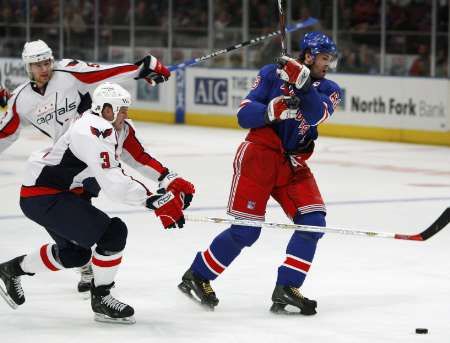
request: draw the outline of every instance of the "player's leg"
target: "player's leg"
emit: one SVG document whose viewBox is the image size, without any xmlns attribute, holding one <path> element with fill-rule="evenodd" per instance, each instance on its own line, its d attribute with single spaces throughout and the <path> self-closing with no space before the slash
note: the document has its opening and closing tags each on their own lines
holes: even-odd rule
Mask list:
<svg viewBox="0 0 450 343">
<path fill-rule="evenodd" d="M 275 183 L 276 173 L 272 170 L 274 163 L 271 161 L 277 158 L 275 153 L 260 146 L 245 141 L 238 149 L 234 163 L 234 172 L 228 208 L 228 213 L 235 217 L 263 221 L 265 214 L 266 206 L 272 187 Z M 197 253 L 191 267 L 184 275 L 179 288 L 185 293 L 192 296 L 193 291 L 202 303 L 210 307 L 218 305 L 218 300 L 209 282 L 216 279 L 233 261 L 239 255 L 243 248 L 252 246 L 259 237 L 260 233 L 260 228 L 233 225 L 215 237 L 209 247 L 205 250 Z"/>
<path fill-rule="evenodd" d="M 128 305 L 121 303 L 111 296 L 109 291 L 112 286 L 121 258 L 126 243 L 127 229 L 124 223 L 118 218 L 111 219 L 104 213 L 87 202 L 70 193 L 64 193 L 52 196 L 44 196 L 28 198 L 21 198 L 20 205 L 25 215 L 45 228 L 54 239 L 57 244 L 47 244 L 43 246 L 36 252 L 26 255 L 21 263 L 22 270 L 27 273 L 37 273 L 45 271 L 55 271 L 67 268 L 81 267 L 91 259 L 91 246 L 98 244 L 93 257 L 93 263 L 99 267 L 94 269 L 94 278 L 99 279 L 91 286 L 91 299 L 93 311 L 112 321 L 130 323 L 134 322 L 133 314 L 134 310 Z"/>
<path fill-rule="evenodd" d="M 77 285 L 77 290 L 81 293 L 85 293 L 89 294 L 91 286 L 91 282 L 93 278 L 93 271 L 91 261 L 90 261 L 85 265 L 80 267 L 76 270 L 80 273 L 80 279 Z M 100 187 L 98 183 L 95 178 L 90 177 L 83 180 L 83 188 L 84 192 L 81 195 L 82 198 L 90 203 L 91 203 L 92 199 L 98 197 L 99 191 L 100 191 Z"/>
<path fill-rule="evenodd" d="M 126 242 L 128 230 L 124 222 L 115 216 L 110 221 L 108 228 L 97 243 L 92 259 L 92 265 L 94 277 L 91 286 L 91 302 L 92 308 L 95 313 L 95 320 L 103 322 L 116 322 L 126 324 L 131 324 L 135 323 L 134 314 L 134 310 L 131 306 L 121 302 L 114 298 L 110 293 L 110 291 L 114 284 L 114 280 L 122 260 L 122 257 Z"/>
<path fill-rule="evenodd" d="M 51 237 L 55 240 L 56 244 L 45 244 L 35 251 L 19 257 L 0 265 L 0 276 L 5 286 L 3 293 L 4 297 L 13 308 L 24 303 L 25 299 L 24 293 L 20 281 L 20 276 L 25 275 L 33 275 L 50 271 L 52 272 L 67 268 L 79 267 L 88 262 L 91 256 L 91 251 L 87 243 L 83 242 L 83 245 L 75 244 L 72 236 L 65 234 L 72 220 L 66 220 L 71 217 L 78 218 L 78 207 L 67 207 L 66 212 L 58 212 L 53 211 L 55 204 L 62 201 L 59 195 L 47 196 L 26 198 L 22 198 L 20 204 L 25 215 L 34 221 L 42 225 L 49 225 L 49 227 L 45 227 Z M 57 229 L 49 229 L 50 225 Z M 70 216 L 67 212 L 70 208 Z M 76 232 L 84 230 L 80 229 Z"/>
<path fill-rule="evenodd" d="M 314 258 L 318 240 L 324 235 L 321 233 L 316 233 L 296 231 L 292 236 L 286 249 L 286 257 L 283 263 L 278 269 L 278 275 L 276 285 L 272 297 L 274 304 L 271 309 L 274 312 L 284 312 L 284 309 L 287 304 L 300 308 L 302 314 L 309 315 L 316 313 L 317 302 L 304 297 L 299 291 L 308 273 Z M 288 185 L 284 187 L 277 188 L 273 195 L 276 200 L 280 203 L 287 214 L 297 224 L 304 225 L 325 226 L 325 207 L 313 175 L 307 166 L 300 171 L 297 171 L 296 175 Z"/>
</svg>

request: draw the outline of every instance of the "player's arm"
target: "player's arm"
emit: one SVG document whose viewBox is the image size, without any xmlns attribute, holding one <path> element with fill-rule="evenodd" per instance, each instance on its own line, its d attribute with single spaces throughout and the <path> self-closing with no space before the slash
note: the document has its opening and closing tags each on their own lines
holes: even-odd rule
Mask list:
<svg viewBox="0 0 450 343">
<path fill-rule="evenodd" d="M 280 60 L 280 65 L 276 72 L 280 78 L 293 86 L 294 92 L 299 101 L 299 108 L 302 114 L 310 126 L 316 126 L 328 119 L 333 113 L 337 105 L 341 100 L 341 90 L 337 84 L 327 79 L 324 89 L 319 90 L 312 85 L 309 68 L 301 63 L 297 60 L 287 56 L 283 56 Z"/>
<path fill-rule="evenodd" d="M 6 100 L 9 105 L 6 110 L 0 111 L 0 154 L 4 151 L 18 139 L 20 132 L 20 118 L 19 114 L 17 110 L 17 95 L 10 95 L 3 92 L 4 98 L 9 97 Z"/>
<path fill-rule="evenodd" d="M 159 187 L 175 193 L 183 194 L 184 200 L 184 210 L 189 206 L 195 192 L 194 185 L 181 177 L 173 171 L 171 171 L 155 158 L 151 156 L 149 152 L 145 148 L 138 137 L 135 129 L 130 121 L 125 121 L 128 133 L 123 145 L 122 160 L 145 176 L 155 181 L 159 182 Z"/>
<path fill-rule="evenodd" d="M 120 64 L 104 65 L 93 63 L 87 63 L 83 61 L 66 59 L 59 62 L 58 66 L 55 70 L 69 73 L 79 81 L 84 84 L 89 85 L 93 85 L 107 81 L 112 82 L 123 81 L 129 79 L 144 79 L 152 85 L 166 81 L 170 76 L 170 72 L 167 67 L 162 64 L 158 59 L 151 55 L 147 55 L 141 60 L 133 64 L 127 63 Z"/>
<path fill-rule="evenodd" d="M 127 131 L 128 132 L 123 144 L 123 150 L 121 158 L 123 161 L 138 171 L 144 176 L 156 182 L 162 174 L 167 168 L 149 153 L 145 148 L 137 134 L 135 128 L 128 119 L 125 123 Z"/>
<path fill-rule="evenodd" d="M 251 90 L 244 100 L 241 103 L 237 114 L 239 125 L 243 128 L 254 128 L 263 127 L 267 124 L 266 119 L 267 107 L 270 100 L 269 95 L 270 91 L 273 86 L 274 81 L 276 77 L 275 71 L 276 69 L 275 65 L 267 65 L 261 69 L 254 82 Z"/>
<path fill-rule="evenodd" d="M 342 93 L 340 87 L 335 83 L 333 81 L 327 80 L 327 85 L 320 88 L 312 87 L 307 92 L 299 94 L 301 112 L 309 125 L 316 126 L 322 123 L 331 117 L 342 98 Z"/>
</svg>

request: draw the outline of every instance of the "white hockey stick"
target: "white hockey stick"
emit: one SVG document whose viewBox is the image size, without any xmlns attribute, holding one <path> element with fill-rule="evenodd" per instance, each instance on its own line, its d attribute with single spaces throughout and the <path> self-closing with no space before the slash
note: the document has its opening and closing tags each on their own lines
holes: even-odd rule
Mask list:
<svg viewBox="0 0 450 343">
<path fill-rule="evenodd" d="M 289 224 L 264 222 L 248 220 L 231 219 L 223 218 L 207 217 L 185 214 L 185 219 L 188 221 L 210 223 L 229 224 L 256 227 L 263 227 L 279 229 L 296 230 L 310 232 L 333 233 L 347 235 L 354 235 L 375 238 L 387 238 L 403 240 L 425 241 L 443 229 L 450 222 L 450 206 L 436 219 L 434 223 L 420 233 L 412 234 L 402 234 L 387 232 L 365 231 L 367 230 L 333 227 L 321 227 L 305 225 Z"/>
</svg>

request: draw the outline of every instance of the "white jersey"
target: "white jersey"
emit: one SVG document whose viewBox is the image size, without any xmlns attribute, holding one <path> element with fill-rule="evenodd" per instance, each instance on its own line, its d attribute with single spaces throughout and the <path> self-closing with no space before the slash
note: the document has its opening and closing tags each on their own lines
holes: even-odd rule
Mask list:
<svg viewBox="0 0 450 343">
<path fill-rule="evenodd" d="M 52 148 L 33 153 L 29 159 L 21 192 L 21 197 L 55 194 L 66 191 L 80 190 L 84 179 L 94 177 L 107 196 L 113 200 L 132 205 L 144 205 L 151 192 L 140 182 L 125 174 L 118 159 L 121 154 L 130 163 L 140 167 L 141 171 L 156 182 L 167 169 L 148 154 L 136 138 L 134 129 L 129 121 L 126 121 L 123 129 L 118 133 L 109 122 L 88 110 L 80 119 L 74 121 L 70 128 L 55 144 Z"/>
<path fill-rule="evenodd" d="M 18 138 L 21 124 L 30 124 L 55 141 L 66 131 L 72 121 L 80 114 L 90 108 L 91 100 L 88 92 L 90 87 L 105 81 L 113 82 L 138 77 L 141 67 L 134 64 L 119 64 L 106 66 L 91 64 L 76 60 L 65 59 L 55 63 L 52 76 L 45 89 L 44 94 L 40 93 L 35 84 L 29 81 L 16 88 L 8 102 L 8 110 L 0 115 L 0 154 Z"/>
</svg>

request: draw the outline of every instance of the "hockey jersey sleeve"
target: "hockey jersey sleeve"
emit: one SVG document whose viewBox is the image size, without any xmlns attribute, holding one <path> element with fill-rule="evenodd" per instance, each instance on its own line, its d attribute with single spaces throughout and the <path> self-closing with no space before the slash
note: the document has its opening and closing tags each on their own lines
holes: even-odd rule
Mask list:
<svg viewBox="0 0 450 343">
<path fill-rule="evenodd" d="M 20 118 L 19 114 L 17 110 L 17 106 L 16 101 L 17 97 L 14 95 L 9 99 L 8 104 L 9 104 L 8 108 L 3 111 L 4 112 L 0 111 L 0 154 L 4 151 L 18 139 L 20 131 Z"/>
<path fill-rule="evenodd" d="M 300 110 L 303 116 L 310 126 L 317 126 L 330 118 L 342 98 L 342 93 L 340 87 L 333 81 L 327 79 L 320 82 L 319 87 L 311 86 L 308 91 L 304 92 L 296 90 L 295 91 L 300 100 Z"/>
<path fill-rule="evenodd" d="M 54 70 L 57 71 L 70 73 L 81 85 L 85 85 L 86 87 L 98 84 L 105 81 L 112 82 L 123 81 L 129 79 L 133 79 L 139 76 L 141 66 L 134 64 L 125 63 L 121 64 L 104 65 L 84 62 L 79 60 L 64 59 L 59 61 Z"/>
<path fill-rule="evenodd" d="M 69 147 L 76 157 L 87 164 L 89 171 L 95 178 L 99 184 L 103 192 L 112 200 L 135 206 L 144 206 L 147 199 L 151 193 L 142 183 L 125 174 L 116 155 L 115 149 L 116 141 L 114 128 L 89 127 L 83 126 L 81 127 L 75 127 L 71 132 L 70 143 Z"/>
<path fill-rule="evenodd" d="M 160 177 L 167 169 L 157 160 L 148 153 L 137 136 L 136 131 L 131 122 L 125 121 L 128 133 L 123 144 L 123 150 L 121 158 L 122 160 L 146 177 L 157 182 Z"/>
<path fill-rule="evenodd" d="M 271 99 L 269 98 L 270 94 L 270 91 L 274 84 L 275 70 L 276 69 L 275 65 L 267 65 L 261 69 L 253 83 L 251 90 L 244 100 L 241 103 L 237 113 L 238 121 L 239 125 L 243 128 L 254 128 L 263 127 L 266 125 L 265 120 L 265 116 L 267 108 L 267 105 Z"/>
</svg>

